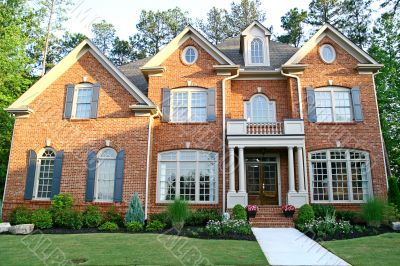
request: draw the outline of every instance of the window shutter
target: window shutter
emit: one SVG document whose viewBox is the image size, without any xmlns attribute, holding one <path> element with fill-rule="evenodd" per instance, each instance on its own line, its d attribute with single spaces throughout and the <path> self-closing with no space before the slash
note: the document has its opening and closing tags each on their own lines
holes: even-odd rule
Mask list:
<svg viewBox="0 0 400 266">
<path fill-rule="evenodd" d="M 216 121 L 216 115 L 215 100 L 216 102 L 215 88 L 209 88 L 207 92 L 207 120 L 208 122 L 212 122 Z"/>
<path fill-rule="evenodd" d="M 29 200 L 31 200 L 33 196 L 33 190 L 35 179 L 36 166 L 37 160 L 37 156 L 35 151 L 33 150 L 29 150 L 28 153 L 29 158 L 28 159 L 28 169 L 26 179 L 25 190 L 24 199 Z"/>
<path fill-rule="evenodd" d="M 361 105 L 360 94 L 360 88 L 358 87 L 353 87 L 351 90 L 351 95 L 352 99 L 354 116 L 354 120 L 357 122 L 362 122 L 363 120 L 363 114 Z"/>
<path fill-rule="evenodd" d="M 315 100 L 315 96 L 314 89 L 310 87 L 307 87 L 306 91 L 307 93 L 308 112 L 308 121 L 311 122 L 317 122 L 317 118 Z"/>
<path fill-rule="evenodd" d="M 162 112 L 163 114 L 162 121 L 167 122 L 171 121 L 170 120 L 170 89 L 168 88 L 163 88 L 162 91 L 163 96 L 162 103 Z"/>
<path fill-rule="evenodd" d="M 52 181 L 52 186 L 51 199 L 60 193 L 60 183 L 62 172 L 62 166 L 64 154 L 64 151 L 62 150 L 58 152 L 57 153 L 54 162 L 54 169 Z"/>
<path fill-rule="evenodd" d="M 72 84 L 67 84 L 65 85 L 66 89 L 66 94 L 64 112 L 64 118 L 71 118 L 72 111 L 72 107 L 74 95 L 74 85 Z"/>
<path fill-rule="evenodd" d="M 97 83 L 93 85 L 92 99 L 91 104 L 91 118 L 97 118 L 98 108 L 98 101 L 100 88 L 100 84 L 98 83 Z"/>
<path fill-rule="evenodd" d="M 87 176 L 86 191 L 86 195 L 85 200 L 89 202 L 89 201 L 93 201 L 94 197 L 95 173 L 96 175 L 96 154 L 94 151 L 90 151 L 88 155 L 87 168 Z"/>
<path fill-rule="evenodd" d="M 114 202 L 122 202 L 123 186 L 124 167 L 124 163 L 125 151 L 121 150 L 118 154 L 116 158 L 115 178 L 114 183 Z"/>
</svg>

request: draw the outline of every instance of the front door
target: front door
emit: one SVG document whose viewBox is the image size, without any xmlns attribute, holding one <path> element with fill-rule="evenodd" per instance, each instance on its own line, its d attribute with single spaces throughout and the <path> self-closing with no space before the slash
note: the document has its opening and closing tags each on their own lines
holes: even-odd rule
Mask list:
<svg viewBox="0 0 400 266">
<path fill-rule="evenodd" d="M 246 166 L 247 188 L 249 204 L 266 205 L 278 205 L 278 165 L 277 158 L 273 156 L 254 156 L 246 158 Z"/>
</svg>

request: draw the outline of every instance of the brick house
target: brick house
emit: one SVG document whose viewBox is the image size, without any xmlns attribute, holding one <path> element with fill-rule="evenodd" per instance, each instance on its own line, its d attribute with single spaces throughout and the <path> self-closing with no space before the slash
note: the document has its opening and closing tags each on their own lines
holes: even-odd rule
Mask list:
<svg viewBox="0 0 400 266">
<path fill-rule="evenodd" d="M 387 181 L 374 80 L 374 75 L 382 66 L 330 25 L 325 25 L 300 49 L 273 41 L 270 32 L 256 20 L 245 29 L 239 37 L 228 39 L 216 46 L 207 41 L 200 33 L 190 26 L 185 29 L 155 56 L 133 62 L 117 68 L 88 40 L 83 42 L 7 109 L 9 113 L 16 116 L 3 205 L 4 217 L 8 216 L 12 208 L 21 205 L 37 208 L 49 206 L 51 197 L 59 193 L 71 193 L 74 197 L 77 208 L 83 209 L 87 204 L 95 204 L 103 208 L 116 205 L 123 213 L 133 192 L 138 192 L 145 208 L 146 216 L 160 211 L 175 198 L 187 200 L 193 208 L 218 208 L 225 211 L 237 204 L 256 204 L 264 207 L 264 213 L 276 213 L 280 205 L 291 204 L 298 207 L 306 203 L 330 203 L 340 208 L 355 208 L 370 197 L 386 197 Z"/>
</svg>

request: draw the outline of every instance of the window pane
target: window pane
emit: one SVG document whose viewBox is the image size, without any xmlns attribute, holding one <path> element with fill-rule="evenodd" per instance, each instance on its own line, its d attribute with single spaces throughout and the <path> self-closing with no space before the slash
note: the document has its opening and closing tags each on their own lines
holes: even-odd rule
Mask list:
<svg viewBox="0 0 400 266">
<path fill-rule="evenodd" d="M 329 198 L 328 183 L 329 182 L 328 177 L 327 163 L 325 162 L 312 162 L 312 166 L 313 186 L 313 196 L 314 200 L 321 200 L 321 201 L 330 199 Z"/>
<path fill-rule="evenodd" d="M 78 91 L 76 106 L 76 112 L 75 117 L 80 118 L 90 118 L 91 106 L 92 93 L 92 89 L 90 88 L 79 88 Z"/>
<path fill-rule="evenodd" d="M 202 201 L 214 201 L 215 199 L 215 165 L 214 161 L 209 163 L 200 163 L 199 166 L 199 172 L 200 170 L 199 176 L 200 180 L 199 181 L 200 191 L 199 200 Z"/>
<path fill-rule="evenodd" d="M 97 171 L 97 190 L 96 188 L 97 194 L 96 199 L 102 201 L 113 201 L 114 191 L 115 168 L 116 160 L 114 159 L 107 159 L 99 158 L 98 160 Z"/>
<path fill-rule="evenodd" d="M 268 116 L 268 104 L 266 99 L 262 96 L 256 96 L 251 100 L 252 116 L 251 121 L 254 122 L 265 122 L 269 121 Z"/>
<path fill-rule="evenodd" d="M 331 92 L 324 92 L 316 91 L 315 94 L 315 100 L 317 117 L 317 121 L 320 122 L 332 122 L 333 120 L 332 111 L 333 113 L 332 106 Z"/>
<path fill-rule="evenodd" d="M 180 151 L 179 154 L 179 159 L 182 161 L 196 161 L 197 152 L 195 151 Z"/>
<path fill-rule="evenodd" d="M 186 62 L 190 64 L 194 62 L 196 59 L 196 53 L 194 49 L 195 48 L 187 48 L 185 54 L 185 58 Z"/>
<path fill-rule="evenodd" d="M 196 164 L 191 162 L 184 162 L 180 163 L 180 198 L 187 201 L 195 201 L 195 180 Z"/>
<path fill-rule="evenodd" d="M 203 122 L 207 121 L 207 94 L 204 92 L 192 92 L 191 95 L 191 121 L 198 122 Z"/>
<path fill-rule="evenodd" d="M 351 116 L 351 107 L 350 92 L 348 91 L 341 91 L 339 92 L 334 92 L 335 96 L 335 110 L 336 114 L 335 115 L 336 121 L 351 121 L 352 117 Z"/>
<path fill-rule="evenodd" d="M 50 153 L 54 154 L 51 150 L 47 151 L 46 149 L 44 156 L 46 156 L 45 159 L 41 159 L 40 162 L 39 174 L 38 181 L 38 186 L 37 193 L 36 197 L 39 198 L 47 199 L 51 197 L 52 183 L 53 174 L 54 170 L 54 156 L 52 159 Z"/>
<path fill-rule="evenodd" d="M 349 199 L 348 194 L 348 182 L 347 173 L 346 162 L 331 162 L 332 180 L 333 195 L 333 199 L 338 201 L 343 200 L 347 200 Z"/>
<path fill-rule="evenodd" d="M 313 152 L 311 155 L 311 159 L 326 159 L 326 152 Z"/>
<path fill-rule="evenodd" d="M 263 47 L 262 42 L 259 38 L 255 39 L 251 42 L 251 62 L 254 63 L 263 63 Z"/>
<path fill-rule="evenodd" d="M 369 195 L 368 188 L 367 169 L 366 162 L 351 162 L 352 179 L 353 199 L 354 200 L 358 200 L 362 201 L 368 199 L 368 193 Z"/>
<path fill-rule="evenodd" d="M 164 162 L 159 164 L 160 170 L 160 199 L 163 200 L 173 200 L 175 199 L 176 191 L 176 162 Z"/>
<path fill-rule="evenodd" d="M 186 92 L 174 92 L 172 95 L 173 100 L 172 107 L 172 121 L 180 122 L 184 122 L 188 121 L 188 93 Z"/>
<path fill-rule="evenodd" d="M 166 153 L 162 153 L 160 156 L 160 160 L 166 160 L 170 161 L 171 160 L 175 161 L 177 157 L 177 152 L 164 152 Z"/>
</svg>

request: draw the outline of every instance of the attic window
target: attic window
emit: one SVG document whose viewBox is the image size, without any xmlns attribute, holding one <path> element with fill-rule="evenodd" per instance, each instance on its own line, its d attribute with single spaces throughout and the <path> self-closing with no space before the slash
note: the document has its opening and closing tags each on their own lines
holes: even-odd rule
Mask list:
<svg viewBox="0 0 400 266">
<path fill-rule="evenodd" d="M 196 48 L 192 46 L 187 46 L 183 51 L 182 55 L 182 59 L 184 63 L 190 65 L 195 63 L 198 57 L 198 52 Z"/>
<path fill-rule="evenodd" d="M 328 44 L 325 44 L 320 47 L 320 54 L 321 58 L 324 62 L 329 64 L 334 62 L 336 58 L 336 54 L 335 50 L 332 45 Z"/>
<path fill-rule="evenodd" d="M 264 63 L 263 48 L 263 42 L 258 38 L 256 38 L 252 40 L 251 45 L 251 63 L 256 64 L 260 64 Z"/>
</svg>

